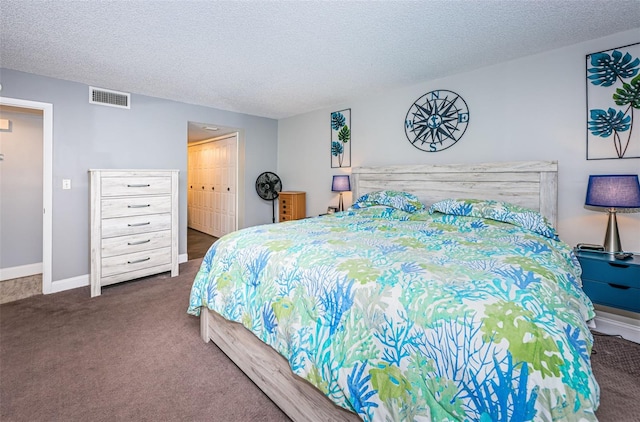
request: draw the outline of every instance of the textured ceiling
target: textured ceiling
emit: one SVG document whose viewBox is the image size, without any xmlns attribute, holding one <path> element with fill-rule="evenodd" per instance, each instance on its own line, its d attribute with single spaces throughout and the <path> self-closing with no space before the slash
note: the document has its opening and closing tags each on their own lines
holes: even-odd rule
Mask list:
<svg viewBox="0 0 640 422">
<path fill-rule="evenodd" d="M 401 86 L 442 77 L 634 28 L 640 27 L 640 0 L 572 0 L 344 1 L 118 1 L 48 1 L 0 0 L 0 63 L 2 67 L 79 82 L 109 89 L 142 94 L 266 117 L 281 118 L 339 104 L 345 101 Z"/>
</svg>

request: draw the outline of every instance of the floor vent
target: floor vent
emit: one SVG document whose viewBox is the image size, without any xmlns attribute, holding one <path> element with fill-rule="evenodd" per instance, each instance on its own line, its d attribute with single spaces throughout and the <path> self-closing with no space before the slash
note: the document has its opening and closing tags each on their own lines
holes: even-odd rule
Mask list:
<svg viewBox="0 0 640 422">
<path fill-rule="evenodd" d="M 130 94 L 116 91 L 93 87 L 90 86 L 89 95 L 89 103 L 93 104 L 97 104 L 121 108 L 130 109 Z"/>
</svg>

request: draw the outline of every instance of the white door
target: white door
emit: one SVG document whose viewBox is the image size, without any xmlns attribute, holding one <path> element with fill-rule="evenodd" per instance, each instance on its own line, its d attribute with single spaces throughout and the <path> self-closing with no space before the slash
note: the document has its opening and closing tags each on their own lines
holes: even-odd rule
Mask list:
<svg viewBox="0 0 640 422">
<path fill-rule="evenodd" d="M 188 177 L 189 181 L 188 188 L 188 227 L 207 233 L 206 198 L 206 173 L 205 169 L 207 160 L 206 153 L 205 144 L 197 144 L 188 148 Z"/>
<path fill-rule="evenodd" d="M 237 196 L 237 133 L 230 137 L 218 138 L 188 147 L 188 227 L 198 230 L 216 237 L 220 237 L 237 229 L 237 212 L 236 208 Z"/>
<path fill-rule="evenodd" d="M 236 208 L 237 188 L 236 184 L 237 178 L 237 141 L 235 135 L 233 138 L 229 138 L 221 145 L 225 159 L 220 162 L 222 177 L 224 182 L 222 195 L 223 195 L 221 216 L 222 224 L 222 233 L 226 234 L 236 230 Z"/>
</svg>

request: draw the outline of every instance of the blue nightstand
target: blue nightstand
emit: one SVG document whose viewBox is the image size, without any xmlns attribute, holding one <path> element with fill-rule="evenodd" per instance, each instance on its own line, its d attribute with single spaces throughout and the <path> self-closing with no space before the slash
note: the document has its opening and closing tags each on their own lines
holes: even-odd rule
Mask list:
<svg viewBox="0 0 640 422">
<path fill-rule="evenodd" d="M 617 260 L 611 255 L 603 253 L 580 251 L 575 251 L 583 271 L 582 275 L 583 289 L 594 303 L 635 312 L 640 312 L 640 255 L 634 255 L 632 259 L 622 260 Z"/>
</svg>

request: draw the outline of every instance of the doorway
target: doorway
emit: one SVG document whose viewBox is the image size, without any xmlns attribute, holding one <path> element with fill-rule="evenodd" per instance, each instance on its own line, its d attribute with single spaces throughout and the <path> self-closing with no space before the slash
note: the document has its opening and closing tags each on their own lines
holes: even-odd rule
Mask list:
<svg viewBox="0 0 640 422">
<path fill-rule="evenodd" d="M 42 293 L 45 294 L 53 293 L 52 280 L 52 176 L 52 169 L 53 115 L 53 104 L 4 97 L 0 97 L 0 106 L 11 107 L 26 110 L 37 111 L 42 114 L 42 217 Z M 12 278 L 16 275 L 20 276 L 20 272 L 29 271 L 18 267 L 12 267 L 13 269 L 2 274 L 1 279 L 5 279 Z M 11 275 L 11 271 L 17 272 Z"/>
<path fill-rule="evenodd" d="M 187 149 L 187 249 L 188 259 L 201 258 L 215 241 L 226 234 L 238 229 L 239 213 L 238 204 L 243 192 L 240 175 L 241 171 L 240 138 L 238 129 L 209 124 L 189 122 Z"/>
</svg>

